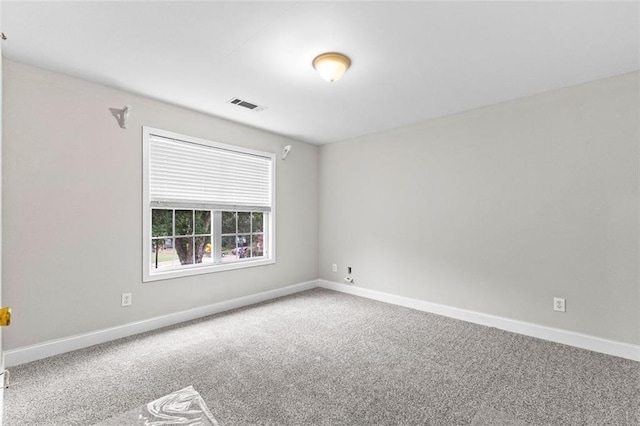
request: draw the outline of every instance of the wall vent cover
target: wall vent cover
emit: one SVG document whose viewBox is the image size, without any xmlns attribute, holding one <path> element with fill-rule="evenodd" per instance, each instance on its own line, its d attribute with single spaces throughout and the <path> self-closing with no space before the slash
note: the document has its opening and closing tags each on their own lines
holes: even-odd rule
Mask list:
<svg viewBox="0 0 640 426">
<path fill-rule="evenodd" d="M 255 112 L 259 112 L 264 110 L 268 108 L 267 107 L 258 105 L 238 98 L 233 98 L 226 102 L 229 103 L 242 107 L 246 108 Z"/>
</svg>

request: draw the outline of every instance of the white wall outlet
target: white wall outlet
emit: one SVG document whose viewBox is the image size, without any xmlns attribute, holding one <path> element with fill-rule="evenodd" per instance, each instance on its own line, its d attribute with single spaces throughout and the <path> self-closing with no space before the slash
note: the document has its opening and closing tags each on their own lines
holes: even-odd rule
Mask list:
<svg viewBox="0 0 640 426">
<path fill-rule="evenodd" d="M 554 298 L 554 310 L 557 311 L 564 312 L 566 311 L 565 306 L 565 299 L 563 298 Z"/>
<path fill-rule="evenodd" d="M 122 307 L 129 306 L 132 304 L 132 294 L 130 293 L 122 293 L 121 301 L 121 305 Z"/>
<path fill-rule="evenodd" d="M 338 265 L 334 263 L 333 265 L 332 263 L 332 272 L 338 272 Z"/>
</svg>

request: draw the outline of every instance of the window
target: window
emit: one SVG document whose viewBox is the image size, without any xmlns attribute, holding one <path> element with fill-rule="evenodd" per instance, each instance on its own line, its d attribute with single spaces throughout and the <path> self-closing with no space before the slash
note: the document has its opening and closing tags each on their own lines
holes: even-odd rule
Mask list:
<svg viewBox="0 0 640 426">
<path fill-rule="evenodd" d="M 144 180 L 143 185 L 144 199 L 143 244 L 144 254 L 143 281 L 149 281 L 275 263 L 274 225 L 275 221 L 274 197 L 275 154 L 267 153 L 203 140 L 156 129 L 145 127 L 143 133 Z"/>
</svg>

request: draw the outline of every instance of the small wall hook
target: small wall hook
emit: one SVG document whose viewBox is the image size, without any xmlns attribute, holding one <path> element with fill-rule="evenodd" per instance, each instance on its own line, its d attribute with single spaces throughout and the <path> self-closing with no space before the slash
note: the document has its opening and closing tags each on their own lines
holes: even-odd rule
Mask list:
<svg viewBox="0 0 640 426">
<path fill-rule="evenodd" d="M 287 146 L 283 147 L 282 155 L 282 159 L 285 160 L 289 153 L 291 149 L 291 145 L 285 145 Z"/>
<path fill-rule="evenodd" d="M 132 108 L 132 106 L 130 105 L 125 105 L 125 106 L 122 111 L 122 121 L 121 125 L 123 129 L 126 129 L 127 127 L 127 122 L 131 112 Z"/>
</svg>

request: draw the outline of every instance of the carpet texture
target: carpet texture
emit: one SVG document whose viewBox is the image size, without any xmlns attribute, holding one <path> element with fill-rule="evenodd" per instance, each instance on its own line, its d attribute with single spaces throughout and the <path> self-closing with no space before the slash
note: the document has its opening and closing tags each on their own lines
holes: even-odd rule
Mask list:
<svg viewBox="0 0 640 426">
<path fill-rule="evenodd" d="M 414 310 L 322 289 L 315 289 L 295 295 L 11 368 L 11 386 L 5 393 L 5 425 L 84 425 L 97 423 L 187 386 L 196 388 L 220 425 L 633 425 L 640 425 L 640 363 L 540 340 Z"/>
</svg>

